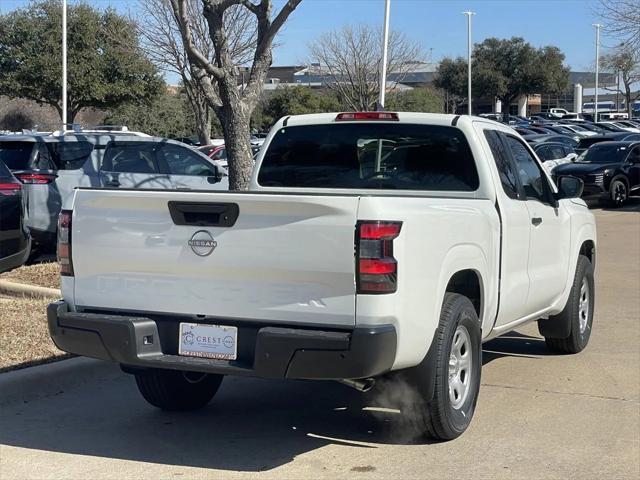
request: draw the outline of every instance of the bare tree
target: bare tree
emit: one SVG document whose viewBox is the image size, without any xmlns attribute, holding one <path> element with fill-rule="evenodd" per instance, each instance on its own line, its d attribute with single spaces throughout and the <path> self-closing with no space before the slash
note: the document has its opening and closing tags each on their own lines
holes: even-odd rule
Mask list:
<svg viewBox="0 0 640 480">
<path fill-rule="evenodd" d="M 146 0 L 140 3 L 146 21 L 139 23 L 140 32 L 147 55 L 160 69 L 178 75 L 195 116 L 198 136 L 202 144 L 210 143 L 212 119 L 212 110 L 199 84 L 205 72 L 196 65 L 192 65 L 189 61 L 183 44 L 180 30 L 169 0 Z M 250 62 L 252 49 L 255 48 L 256 36 L 256 25 L 251 13 L 238 5 L 228 9 L 224 17 L 225 28 L 229 35 L 230 55 L 237 65 Z M 192 33 L 194 42 L 205 57 L 212 61 L 214 56 L 214 47 L 208 31 L 207 23 L 201 12 L 201 4 L 199 0 L 186 0 L 185 11 L 192 26 Z"/>
<path fill-rule="evenodd" d="M 354 110 L 365 111 L 374 108 L 379 94 L 380 63 L 382 56 L 382 34 L 380 30 L 366 25 L 346 26 L 324 34 L 308 46 L 313 61 L 321 63 L 321 67 L 330 79 L 328 87 L 334 90 L 345 104 Z M 423 53 L 417 43 L 410 41 L 401 33 L 392 31 L 389 37 L 387 72 L 393 76 L 394 82 L 388 90 L 392 90 L 423 57 Z"/>
<path fill-rule="evenodd" d="M 600 0 L 600 8 L 597 13 L 606 21 L 605 31 L 614 36 L 621 39 L 631 48 L 640 49 L 640 0 Z"/>
<path fill-rule="evenodd" d="M 273 14 L 273 0 L 260 0 L 256 3 L 252 0 L 201 0 L 203 17 L 206 21 L 208 36 L 213 47 L 212 57 L 208 56 L 198 43 L 197 21 L 189 15 L 189 0 L 169 0 L 178 26 L 189 63 L 198 80 L 198 84 L 208 103 L 214 110 L 223 128 L 229 167 L 229 182 L 231 190 L 243 190 L 248 187 L 252 168 L 252 159 L 249 135 L 250 117 L 259 100 L 265 79 L 272 62 L 272 49 L 274 38 L 291 14 L 302 0 L 288 0 L 277 13 Z M 256 37 L 251 57 L 251 64 L 246 75 L 233 54 L 233 40 L 224 20 L 235 7 L 250 13 L 256 26 Z"/>
<path fill-rule="evenodd" d="M 627 109 L 630 119 L 633 114 L 633 103 L 640 98 L 640 91 L 633 92 L 632 87 L 640 81 L 640 51 L 634 48 L 623 44 L 616 50 L 610 54 L 604 56 L 602 60 L 603 67 L 612 71 L 619 75 L 624 90 L 620 90 L 620 84 L 615 89 L 624 95 Z"/>
</svg>

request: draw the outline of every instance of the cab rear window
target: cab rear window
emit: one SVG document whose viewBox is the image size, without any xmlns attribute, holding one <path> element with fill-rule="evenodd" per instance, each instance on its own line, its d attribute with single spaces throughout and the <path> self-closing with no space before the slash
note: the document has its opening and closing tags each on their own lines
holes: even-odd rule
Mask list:
<svg viewBox="0 0 640 480">
<path fill-rule="evenodd" d="M 452 191 L 475 191 L 479 184 L 477 169 L 468 143 L 463 133 L 455 127 L 412 124 L 365 122 L 284 127 L 277 132 L 269 146 L 262 163 L 258 177 L 258 184 L 267 187 L 374 189 Z"/>
</svg>

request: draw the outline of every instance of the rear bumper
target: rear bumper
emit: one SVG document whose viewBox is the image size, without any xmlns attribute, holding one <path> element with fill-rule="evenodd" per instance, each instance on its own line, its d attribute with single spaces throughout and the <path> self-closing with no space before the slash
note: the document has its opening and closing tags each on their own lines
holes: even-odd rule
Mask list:
<svg viewBox="0 0 640 480">
<path fill-rule="evenodd" d="M 395 328 L 391 325 L 360 327 L 349 331 L 269 326 L 250 324 L 238 326 L 238 359 L 233 361 L 207 359 L 177 355 L 178 326 L 181 319 L 161 319 L 141 315 L 131 316 L 122 314 L 69 312 L 65 301 L 57 301 L 48 306 L 48 324 L 51 337 L 58 348 L 69 353 L 117 362 L 125 367 L 170 369 L 234 375 L 245 375 L 269 378 L 312 379 L 355 379 L 375 376 L 390 370 L 395 358 L 397 341 Z M 215 323 L 238 323 L 216 319 Z"/>
<path fill-rule="evenodd" d="M 27 260 L 29 256 L 31 249 L 31 239 L 27 238 L 26 247 L 22 250 L 16 253 L 6 257 L 0 259 L 0 273 L 22 266 Z"/>
</svg>

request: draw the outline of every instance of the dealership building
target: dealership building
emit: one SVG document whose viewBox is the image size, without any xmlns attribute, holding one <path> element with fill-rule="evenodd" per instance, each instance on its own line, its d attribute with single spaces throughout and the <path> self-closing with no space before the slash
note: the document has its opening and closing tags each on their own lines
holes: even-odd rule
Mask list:
<svg viewBox="0 0 640 480">
<path fill-rule="evenodd" d="M 584 103 L 594 102 L 595 86 L 595 74 L 591 72 L 571 71 L 569 79 L 569 87 L 566 91 L 559 95 L 542 92 L 520 98 L 509 106 L 509 113 L 514 114 L 529 115 L 556 107 L 563 108 L 569 111 L 582 112 Z M 270 69 L 265 87 L 267 91 L 280 87 L 299 85 L 305 85 L 314 88 L 326 88 L 334 79 L 318 64 L 312 64 L 308 66 L 275 66 Z M 387 86 L 396 90 L 405 90 L 432 84 L 437 73 L 438 64 L 427 62 L 415 62 L 410 65 L 403 67 L 402 72 L 389 72 L 387 76 Z M 602 90 L 606 88 L 613 90 L 617 83 L 616 75 L 612 73 L 599 73 L 599 102 L 615 100 L 616 94 L 603 94 Z M 487 98 L 474 99 L 474 114 L 507 111 L 500 102 Z M 460 113 L 466 112 L 466 105 L 462 104 L 458 109 Z"/>
</svg>

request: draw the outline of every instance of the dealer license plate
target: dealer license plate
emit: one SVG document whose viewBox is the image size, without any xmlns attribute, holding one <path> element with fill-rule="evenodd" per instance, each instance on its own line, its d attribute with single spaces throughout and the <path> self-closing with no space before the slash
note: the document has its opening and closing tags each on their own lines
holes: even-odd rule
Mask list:
<svg viewBox="0 0 640 480">
<path fill-rule="evenodd" d="M 216 325 L 189 323 L 180 323 L 179 346 L 179 355 L 209 358 L 214 359 L 235 360 L 237 356 L 237 327 Z"/>
</svg>

